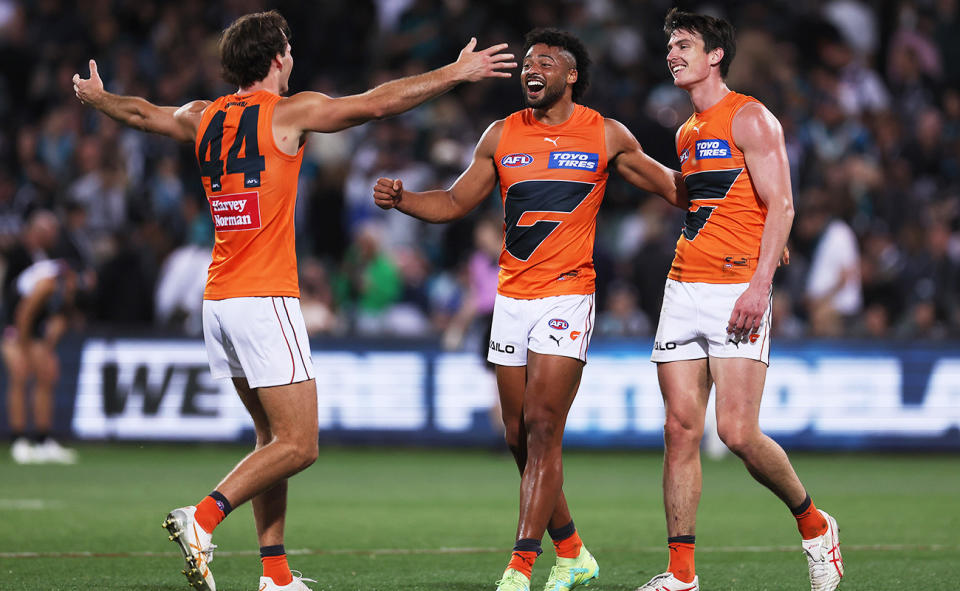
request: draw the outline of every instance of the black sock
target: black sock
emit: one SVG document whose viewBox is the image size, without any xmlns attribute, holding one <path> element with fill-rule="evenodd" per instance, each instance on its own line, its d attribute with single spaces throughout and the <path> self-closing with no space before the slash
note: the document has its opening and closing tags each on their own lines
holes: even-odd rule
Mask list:
<svg viewBox="0 0 960 591">
<path fill-rule="evenodd" d="M 540 540 L 530 538 L 518 539 L 512 551 L 536 552 L 538 556 L 542 553 L 541 542 Z"/>
<path fill-rule="evenodd" d="M 567 525 L 552 529 L 548 528 L 548 532 L 551 538 L 554 542 L 559 542 L 568 538 L 574 534 L 576 530 L 572 520 Z"/>
<path fill-rule="evenodd" d="M 812 500 L 809 494 L 807 494 L 804 500 L 798 507 L 790 509 L 794 516 L 798 516 L 802 514 L 807 511 L 812 503 Z"/>
<path fill-rule="evenodd" d="M 232 511 L 232 507 L 226 497 L 219 492 L 215 490 L 208 495 L 215 500 L 219 509 L 223 512 L 225 517 Z"/>
<path fill-rule="evenodd" d="M 266 546 L 260 547 L 260 554 L 261 558 L 269 557 L 274 556 L 282 556 L 286 554 L 285 550 L 284 545 L 280 544 L 281 545 L 276 545 Z"/>
<path fill-rule="evenodd" d="M 683 535 L 679 536 L 674 536 L 667 539 L 668 544 L 676 543 L 691 544 L 695 544 L 695 535 Z"/>
</svg>

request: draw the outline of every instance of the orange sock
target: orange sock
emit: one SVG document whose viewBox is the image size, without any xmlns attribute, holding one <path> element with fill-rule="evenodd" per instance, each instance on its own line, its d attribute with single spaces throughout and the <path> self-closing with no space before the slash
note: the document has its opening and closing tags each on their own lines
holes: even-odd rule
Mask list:
<svg viewBox="0 0 960 591">
<path fill-rule="evenodd" d="M 263 569 L 263 576 L 271 578 L 276 585 L 283 586 L 292 582 L 292 575 L 287 562 L 287 556 L 285 554 L 277 556 L 265 556 L 261 558 Z"/>
<path fill-rule="evenodd" d="M 210 496 L 205 496 L 196 506 L 195 519 L 198 525 L 208 533 L 212 533 L 218 524 L 224 520 L 225 513 L 218 505 L 216 500 Z"/>
<path fill-rule="evenodd" d="M 524 574 L 526 577 L 531 578 L 533 565 L 539 554 L 535 551 L 522 551 L 514 550 L 507 568 L 512 568 Z"/>
<path fill-rule="evenodd" d="M 693 581 L 695 577 L 695 562 L 694 558 L 695 550 L 695 543 L 673 542 L 668 542 L 669 554 L 669 560 L 668 571 L 672 573 L 681 582 L 688 583 Z M 682 536 L 692 538 L 694 536 Z"/>
<path fill-rule="evenodd" d="M 804 502 L 800 507 L 792 511 L 797 521 L 798 529 L 802 538 L 806 540 L 823 535 L 826 531 L 828 526 L 826 520 L 816 507 L 808 495 Z"/>
<path fill-rule="evenodd" d="M 578 533 L 575 530 L 572 535 L 562 540 L 556 541 L 553 542 L 557 556 L 564 558 L 577 558 L 583 545 L 582 541 Z"/>
</svg>

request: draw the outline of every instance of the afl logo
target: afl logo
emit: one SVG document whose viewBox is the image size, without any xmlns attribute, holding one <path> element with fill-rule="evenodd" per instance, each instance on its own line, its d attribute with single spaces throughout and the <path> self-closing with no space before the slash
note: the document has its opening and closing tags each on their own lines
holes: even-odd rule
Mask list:
<svg viewBox="0 0 960 591">
<path fill-rule="evenodd" d="M 548 325 L 552 328 L 556 330 L 566 330 L 569 326 L 568 322 L 562 319 L 555 318 L 548 321 Z"/>
<path fill-rule="evenodd" d="M 513 154 L 508 154 L 501 159 L 501 165 L 507 167 L 522 167 L 530 164 L 533 162 L 533 158 L 529 154 L 523 153 L 515 153 Z"/>
</svg>

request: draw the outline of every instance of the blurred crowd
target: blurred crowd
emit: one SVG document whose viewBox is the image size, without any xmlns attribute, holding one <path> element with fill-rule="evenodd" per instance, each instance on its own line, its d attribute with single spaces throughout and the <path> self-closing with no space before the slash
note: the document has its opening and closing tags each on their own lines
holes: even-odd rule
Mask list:
<svg viewBox="0 0 960 591">
<path fill-rule="evenodd" d="M 0 251 L 7 252 L 21 241 L 25 222 L 37 209 L 56 212 L 76 270 L 88 276 L 78 315 L 91 326 L 113 329 L 152 327 L 199 335 L 199 306 L 214 233 L 191 146 L 121 127 L 75 100 L 70 80 L 75 72 L 88 76 L 87 58 L 95 58 L 107 89 L 171 106 L 233 92 L 220 78 L 216 45 L 220 30 L 244 13 L 276 7 L 291 22 L 294 61 L 291 91 L 312 90 L 338 95 L 362 92 L 378 83 L 449 63 L 473 35 L 483 47 L 506 41 L 519 53 L 525 31 L 537 26 L 556 26 L 577 34 L 589 48 L 596 68 L 584 103 L 626 124 L 651 156 L 678 169 L 673 133 L 692 111 L 687 94 L 673 87 L 665 63 L 664 14 L 674 5 L 727 17 L 738 29 L 738 50 L 728 80 L 730 88 L 760 98 L 779 118 L 786 134 L 797 214 L 790 244 L 791 264 L 777 272 L 773 329 L 781 337 L 960 338 L 960 42 L 960 8 L 957 0 L 866 1 L 860 0 L 687 3 L 658 0 L 489 0 L 326 0 L 319 2 L 228 0 L 89 0 L 0 0 Z M 399 177 L 410 190 L 447 187 L 469 162 L 476 142 L 488 124 L 522 107 L 519 78 L 461 86 L 401 117 L 309 139 L 299 184 L 297 223 L 303 311 L 312 335 L 441 336 L 454 349 L 490 314 L 502 209 L 497 192 L 471 216 L 449 225 L 431 225 L 374 207 L 371 195 L 377 176 Z M 650 336 L 656 324 L 664 282 L 683 214 L 612 176 L 598 223 L 598 335 Z"/>
</svg>

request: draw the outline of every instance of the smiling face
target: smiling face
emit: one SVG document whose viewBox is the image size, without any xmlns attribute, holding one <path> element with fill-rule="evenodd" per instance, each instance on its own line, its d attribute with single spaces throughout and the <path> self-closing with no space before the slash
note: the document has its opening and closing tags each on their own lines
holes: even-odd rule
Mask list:
<svg viewBox="0 0 960 591">
<path fill-rule="evenodd" d="M 577 72 L 572 55 L 564 49 L 539 43 L 532 46 L 524 57 L 520 79 L 524 92 L 524 96 L 527 106 L 540 109 L 548 108 L 565 96 L 569 86 L 577 81 Z"/>
<path fill-rule="evenodd" d="M 681 29 L 677 29 L 672 33 L 667 45 L 668 53 L 666 58 L 668 67 L 674 79 L 675 86 L 686 89 L 701 81 L 707 79 L 716 69 L 716 75 L 720 75 L 718 66 L 723 56 L 723 49 L 718 47 L 708 52 L 704 52 L 704 40 L 700 34 Z"/>
</svg>

